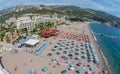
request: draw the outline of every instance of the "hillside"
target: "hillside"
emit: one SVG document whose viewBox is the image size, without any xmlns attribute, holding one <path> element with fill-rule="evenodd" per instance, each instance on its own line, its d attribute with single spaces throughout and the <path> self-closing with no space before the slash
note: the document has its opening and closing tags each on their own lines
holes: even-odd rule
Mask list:
<svg viewBox="0 0 120 74">
<path fill-rule="evenodd" d="M 70 16 L 74 17 L 78 17 L 82 18 L 85 17 L 89 19 L 92 19 L 94 21 L 100 21 L 107 22 L 111 22 L 111 25 L 118 27 L 120 27 L 119 23 L 120 25 L 120 18 L 117 17 L 102 11 L 98 11 L 91 9 L 86 9 L 75 6 L 60 6 L 62 7 L 58 6 L 58 7 L 54 7 L 53 9 L 67 14 Z"/>
<path fill-rule="evenodd" d="M 28 13 L 32 13 L 47 14 L 51 14 L 56 13 L 60 15 L 67 15 L 71 17 L 71 18 L 75 17 L 73 18 L 81 18 L 79 19 L 86 18 L 88 21 L 88 19 L 94 21 L 109 22 L 111 22 L 111 25 L 114 26 L 119 27 L 120 29 L 120 18 L 117 17 L 102 11 L 98 11 L 91 9 L 87 9 L 75 6 L 71 6 L 59 5 L 50 6 L 40 5 L 20 5 L 22 6 L 18 6 L 7 9 L 0 11 L 0 22 L 3 22 L 10 17 L 11 17 L 13 16 L 18 17 L 23 14 Z"/>
<path fill-rule="evenodd" d="M 40 14 L 51 14 L 56 13 L 60 15 L 63 15 L 63 13 L 53 10 L 51 10 L 45 6 L 42 5 L 38 6 L 31 5 L 27 6 L 23 5 L 25 6 L 18 6 L 7 9 L 0 11 L 0 23 L 4 23 L 5 21 L 6 20 L 11 17 L 14 16 L 17 18 L 18 17 L 22 15 L 23 14 L 29 13 Z"/>
</svg>

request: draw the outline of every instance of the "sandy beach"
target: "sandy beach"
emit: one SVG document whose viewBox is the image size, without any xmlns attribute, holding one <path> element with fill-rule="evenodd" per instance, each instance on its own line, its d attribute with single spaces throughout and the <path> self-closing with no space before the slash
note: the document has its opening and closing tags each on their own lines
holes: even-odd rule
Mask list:
<svg viewBox="0 0 120 74">
<path fill-rule="evenodd" d="M 22 52 L 20 51 L 16 53 L 11 52 L 7 53 L 2 56 L 2 62 L 6 70 L 11 74 L 28 74 L 29 70 L 33 70 L 35 72 L 32 74 L 61 74 L 61 71 L 66 70 L 67 70 L 67 72 L 66 74 L 79 74 L 75 71 L 80 68 L 81 70 L 82 68 L 82 73 L 80 74 L 85 74 L 85 72 L 89 72 L 91 73 L 98 74 L 102 73 L 102 70 L 108 70 L 108 69 L 101 53 L 99 46 L 94 39 L 92 34 L 88 26 L 90 22 L 74 22 L 70 24 L 72 25 L 61 25 L 56 28 L 59 30 L 60 30 L 60 34 L 58 36 L 46 38 L 44 39 L 45 38 L 40 39 L 39 45 L 43 44 L 46 48 L 39 50 L 43 52 L 39 52 L 42 54 L 33 54 L 26 52 Z M 62 55 L 66 55 L 63 53 L 67 46 L 68 48 L 72 41 L 74 45 L 73 48 L 74 49 L 78 48 L 76 47 L 77 45 L 81 47 L 80 48 L 79 51 L 82 52 L 82 48 L 84 48 L 85 52 L 88 52 L 85 50 L 87 50 L 86 48 L 81 46 L 82 43 L 84 43 L 86 42 L 80 41 L 74 40 L 70 40 L 62 37 L 63 34 L 67 34 L 67 33 L 72 35 L 73 34 L 77 36 L 78 35 L 85 34 L 83 35 L 89 36 L 90 41 L 93 45 L 99 60 L 99 64 L 96 64 L 92 62 L 88 63 L 87 59 L 84 59 L 80 57 L 80 60 L 78 60 L 72 59 L 79 56 L 83 56 L 85 54 L 81 53 L 78 55 L 73 54 L 73 56 L 72 58 L 68 56 L 67 60 L 65 60 L 61 59 Z M 64 44 L 65 42 L 69 44 L 62 48 L 63 49 L 59 50 L 52 51 L 59 42 L 59 44 L 61 43 L 62 45 L 62 41 Z M 66 66 L 64 63 L 69 60 L 74 66 L 74 70 L 68 70 L 69 69 L 69 65 L 66 64 Z M 49 68 L 47 72 L 43 72 L 42 69 L 45 67 Z M 89 70 L 89 69 L 88 65 L 92 65 L 94 68 L 94 70 Z M 69 52 L 65 54 L 67 55 L 72 50 L 71 46 L 66 52 L 68 51 Z M 79 63 L 81 63 L 80 67 L 75 65 Z M 32 48 L 33 52 L 35 52 L 35 47 Z M 46 41 L 46 42 L 45 46 L 43 43 L 45 39 Z M 78 51 L 74 50 L 72 51 L 75 53 Z M 62 47 L 57 46 L 59 47 L 55 49 L 58 49 Z M 87 44 L 90 42 L 88 40 L 88 42 L 85 43 Z M 47 55 L 51 52 L 50 56 Z M 24 51 L 24 48 L 20 48 L 23 49 Z M 57 53 L 59 52 L 60 54 Z M 52 60 L 55 59 L 57 60 Z M 59 63 L 60 61 L 60 65 Z"/>
</svg>

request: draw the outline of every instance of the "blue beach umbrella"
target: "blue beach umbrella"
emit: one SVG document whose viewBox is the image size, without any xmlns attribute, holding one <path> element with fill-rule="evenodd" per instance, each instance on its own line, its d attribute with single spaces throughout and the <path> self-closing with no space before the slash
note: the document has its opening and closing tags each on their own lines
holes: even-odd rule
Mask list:
<svg viewBox="0 0 120 74">
<path fill-rule="evenodd" d="M 94 70 L 94 66 L 90 65 L 89 69 L 93 71 Z"/>
<path fill-rule="evenodd" d="M 82 68 L 81 70 L 80 68 L 76 70 L 76 74 L 77 73 L 81 74 L 82 72 Z"/>
<path fill-rule="evenodd" d="M 71 61 L 67 60 L 66 63 L 68 65 L 72 64 L 71 63 Z"/>
<path fill-rule="evenodd" d="M 80 60 L 80 56 L 77 56 L 76 59 L 79 60 Z"/>
<path fill-rule="evenodd" d="M 45 72 L 49 71 L 48 70 L 48 67 L 44 67 L 42 70 Z"/>
<path fill-rule="evenodd" d="M 67 70 L 65 70 L 61 71 L 62 74 L 66 74 L 67 72 Z"/>
<path fill-rule="evenodd" d="M 55 51 L 56 49 L 57 48 L 53 48 L 52 51 Z"/>
<path fill-rule="evenodd" d="M 58 55 L 62 54 L 58 51 L 58 52 L 55 53 Z"/>
<path fill-rule="evenodd" d="M 32 70 L 31 69 L 27 72 L 30 74 L 32 74 Z"/>
</svg>

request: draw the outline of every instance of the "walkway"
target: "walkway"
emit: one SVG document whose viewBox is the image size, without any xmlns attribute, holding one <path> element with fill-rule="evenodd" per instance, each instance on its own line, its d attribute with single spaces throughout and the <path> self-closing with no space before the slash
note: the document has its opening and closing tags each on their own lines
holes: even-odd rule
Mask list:
<svg viewBox="0 0 120 74">
<path fill-rule="evenodd" d="M 41 47 L 40 50 L 41 51 L 36 52 L 37 57 L 38 56 L 42 56 L 40 55 L 48 48 L 46 47 L 50 47 L 48 46 L 51 44 L 47 43 Z"/>
</svg>

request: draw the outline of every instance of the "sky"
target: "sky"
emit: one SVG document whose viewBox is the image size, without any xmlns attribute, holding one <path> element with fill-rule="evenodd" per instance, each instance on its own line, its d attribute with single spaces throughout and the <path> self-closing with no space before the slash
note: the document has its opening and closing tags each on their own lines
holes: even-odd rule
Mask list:
<svg viewBox="0 0 120 74">
<path fill-rule="evenodd" d="M 19 5 L 27 5 L 36 4 L 51 5 L 72 5 L 79 6 L 85 8 L 89 8 L 97 10 L 104 11 L 116 16 L 120 17 L 120 0 L 0 0 L 0 10 L 7 9 L 7 8 Z"/>
</svg>

